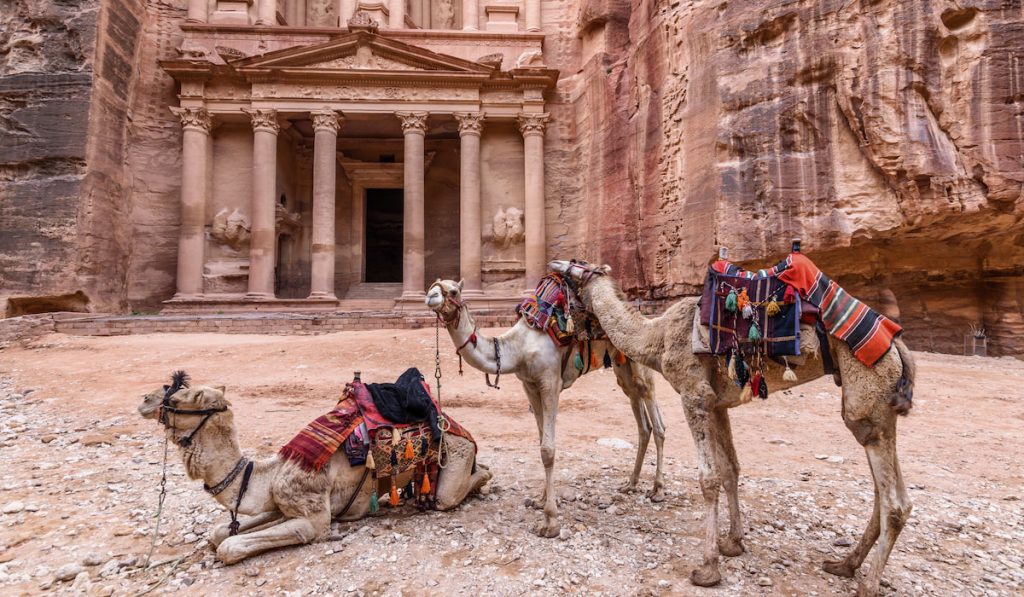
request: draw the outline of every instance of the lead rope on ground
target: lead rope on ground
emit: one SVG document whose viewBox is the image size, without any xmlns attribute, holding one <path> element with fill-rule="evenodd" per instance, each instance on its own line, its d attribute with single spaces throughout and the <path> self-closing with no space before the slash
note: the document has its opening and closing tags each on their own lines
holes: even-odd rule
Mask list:
<svg viewBox="0 0 1024 597">
<path fill-rule="evenodd" d="M 437 390 L 438 420 L 438 426 L 440 433 L 438 448 L 438 466 L 443 469 L 446 465 L 445 458 L 446 447 L 445 434 L 450 427 L 450 425 L 444 413 L 442 406 L 441 381 L 442 375 L 439 342 L 440 318 L 435 318 L 435 370 L 434 374 Z"/>
<path fill-rule="evenodd" d="M 158 499 L 158 505 L 154 530 L 149 549 L 143 568 L 148 568 L 155 549 L 155 545 L 159 534 L 160 524 L 162 516 L 162 511 L 166 496 L 167 463 L 169 443 L 169 439 L 165 433 L 162 470 L 162 474 L 160 484 L 160 491 Z M 174 414 L 172 412 L 172 428 Z"/>
</svg>

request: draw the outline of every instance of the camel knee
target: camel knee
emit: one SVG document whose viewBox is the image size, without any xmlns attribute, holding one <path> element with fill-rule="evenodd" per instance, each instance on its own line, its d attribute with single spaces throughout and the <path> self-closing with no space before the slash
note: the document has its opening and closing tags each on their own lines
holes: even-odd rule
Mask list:
<svg viewBox="0 0 1024 597">
<path fill-rule="evenodd" d="M 865 446 L 877 443 L 879 439 L 879 431 L 877 425 L 869 419 L 844 419 L 844 423 L 854 436 L 860 445 Z"/>
<path fill-rule="evenodd" d="M 889 526 L 895 533 L 899 533 L 906 524 L 911 514 L 913 507 L 910 501 L 904 501 L 888 509 L 888 522 Z"/>
<path fill-rule="evenodd" d="M 543 446 L 541 448 L 541 456 L 543 465 L 547 469 L 554 467 L 555 457 L 555 450 L 553 447 Z"/>
<path fill-rule="evenodd" d="M 722 480 L 720 476 L 716 474 L 701 474 L 699 483 L 703 497 L 707 500 L 714 500 L 718 498 L 719 493 L 719 489 L 722 483 Z"/>
</svg>

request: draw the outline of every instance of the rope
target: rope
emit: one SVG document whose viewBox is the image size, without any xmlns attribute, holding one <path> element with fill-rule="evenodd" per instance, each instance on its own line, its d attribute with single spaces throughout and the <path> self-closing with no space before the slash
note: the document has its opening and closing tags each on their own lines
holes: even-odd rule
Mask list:
<svg viewBox="0 0 1024 597">
<path fill-rule="evenodd" d="M 167 434 L 165 435 L 163 458 L 162 475 L 160 483 L 160 491 L 158 499 L 158 507 L 156 515 L 156 521 L 150 547 L 145 562 L 144 567 L 148 567 L 155 549 L 155 545 L 158 537 L 162 515 L 162 511 L 167 493 L 166 487 L 167 473 L 167 465 L 169 441 Z M 173 421 L 174 413 L 172 413 L 172 429 L 174 424 Z"/>
<path fill-rule="evenodd" d="M 438 317 L 435 321 L 435 370 L 434 374 L 437 390 L 438 420 L 438 427 L 440 431 L 440 435 L 438 445 L 438 466 L 442 469 L 446 467 L 445 457 L 446 447 L 445 435 L 450 427 L 442 407 L 442 394 L 441 390 L 442 386 L 441 381 L 442 376 L 439 337 L 441 320 Z"/>
</svg>

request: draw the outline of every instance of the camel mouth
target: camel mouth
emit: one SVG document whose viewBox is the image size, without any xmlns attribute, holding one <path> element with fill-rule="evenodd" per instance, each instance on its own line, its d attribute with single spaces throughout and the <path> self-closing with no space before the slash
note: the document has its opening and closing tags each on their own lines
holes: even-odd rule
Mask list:
<svg viewBox="0 0 1024 597">
<path fill-rule="evenodd" d="M 432 310 L 436 311 L 442 306 L 444 301 L 439 292 L 432 291 L 425 297 L 425 303 L 428 308 Z"/>
<path fill-rule="evenodd" d="M 151 405 L 144 402 L 138 406 L 137 410 L 140 416 L 145 419 L 151 419 L 155 418 L 158 410 L 158 405 Z"/>
</svg>

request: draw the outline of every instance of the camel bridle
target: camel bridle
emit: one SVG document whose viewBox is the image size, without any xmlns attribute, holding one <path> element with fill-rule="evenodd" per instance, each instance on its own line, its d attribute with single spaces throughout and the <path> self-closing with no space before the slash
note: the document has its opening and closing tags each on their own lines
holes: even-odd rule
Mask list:
<svg viewBox="0 0 1024 597">
<path fill-rule="evenodd" d="M 461 313 L 466 304 L 465 302 L 458 299 L 450 292 L 439 281 L 432 284 L 428 289 L 428 294 L 436 286 L 439 290 L 443 299 L 442 308 L 435 312 L 437 319 L 447 327 L 453 325 L 458 326 L 461 319 Z M 449 316 L 445 314 L 445 307 L 452 307 L 452 312 Z"/>
<path fill-rule="evenodd" d="M 175 385 L 165 387 L 165 393 L 159 408 L 159 421 L 165 428 L 170 430 L 173 437 L 177 429 L 175 422 L 177 416 L 201 416 L 202 418 L 197 426 L 186 435 L 180 438 L 174 438 L 176 444 L 183 448 L 190 448 L 195 436 L 213 416 L 228 410 L 226 406 L 204 409 L 187 409 L 179 408 L 171 402 L 172 395 L 187 384 Z M 168 413 L 174 416 L 168 418 Z"/>
<path fill-rule="evenodd" d="M 603 276 L 606 272 L 600 271 L 599 267 L 582 260 L 571 259 L 563 277 L 572 290 L 576 294 L 590 282 L 594 276 Z M 573 275 L 573 269 L 579 269 L 581 273 L 578 279 Z"/>
</svg>

